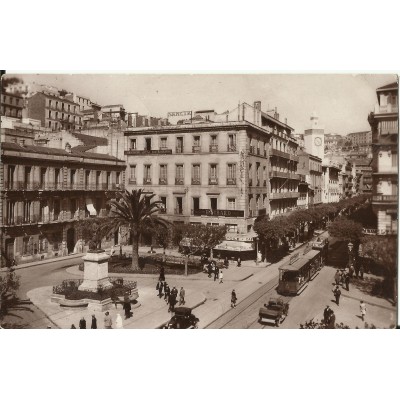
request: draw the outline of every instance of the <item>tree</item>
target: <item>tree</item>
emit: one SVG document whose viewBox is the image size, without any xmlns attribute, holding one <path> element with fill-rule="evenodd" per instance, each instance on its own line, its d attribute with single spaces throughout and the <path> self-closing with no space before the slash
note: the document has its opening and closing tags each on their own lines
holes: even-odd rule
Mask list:
<svg viewBox="0 0 400 400">
<path fill-rule="evenodd" d="M 157 242 L 163 249 L 164 256 L 165 254 L 166 249 L 171 242 L 172 240 L 172 230 L 170 226 L 167 227 L 161 226 L 157 229 L 155 233 L 155 237 Z"/>
<path fill-rule="evenodd" d="M 132 270 L 139 270 L 139 239 L 141 234 L 149 231 L 154 232 L 160 227 L 168 227 L 170 223 L 157 215 L 163 203 L 160 201 L 152 201 L 156 194 L 146 194 L 142 188 L 131 192 L 126 190 L 122 192 L 117 192 L 117 198 L 110 201 L 111 209 L 111 213 L 110 226 L 108 232 L 111 233 L 115 232 L 121 227 L 127 227 L 132 239 Z"/>
<path fill-rule="evenodd" d="M 391 294 L 396 302 L 397 296 L 397 237 L 370 236 L 366 236 L 361 240 L 362 250 L 360 251 L 360 255 L 371 259 L 377 264 L 382 267 L 385 272 L 385 275 L 391 286 Z"/>
<path fill-rule="evenodd" d="M 362 231 L 363 227 L 360 223 L 353 221 L 344 217 L 340 217 L 331 223 L 328 228 L 328 231 L 331 236 L 344 240 L 358 242 L 362 236 Z"/>
<path fill-rule="evenodd" d="M 17 291 L 20 285 L 20 280 L 19 276 L 15 273 L 13 268 L 8 268 L 6 272 L 0 272 L 0 313 L 2 314 L 6 313 L 9 304 L 16 296 Z"/>
<path fill-rule="evenodd" d="M 19 79 L 21 78 L 13 77 L 9 77 L 5 76 L 7 77 L 2 78 L 2 86 L 4 89 L 6 88 L 10 85 L 18 83 L 23 83 L 23 80 Z"/>
<path fill-rule="evenodd" d="M 212 259 L 213 253 L 212 255 L 213 248 L 219 244 L 225 239 L 226 231 L 226 226 L 215 226 L 199 224 L 193 225 L 186 224 L 176 228 L 176 236 L 180 236 L 184 242 L 183 247 L 184 254 L 186 255 L 185 264 L 185 275 L 187 275 L 187 265 L 189 256 L 198 252 L 202 253 L 209 249 Z"/>
</svg>

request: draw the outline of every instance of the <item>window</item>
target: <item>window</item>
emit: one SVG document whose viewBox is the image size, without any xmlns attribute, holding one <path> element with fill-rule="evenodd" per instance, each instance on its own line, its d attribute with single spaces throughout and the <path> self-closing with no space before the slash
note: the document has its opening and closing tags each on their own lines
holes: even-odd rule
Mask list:
<svg viewBox="0 0 400 400">
<path fill-rule="evenodd" d="M 178 137 L 176 140 L 176 153 L 182 153 L 183 151 L 183 137 Z"/>
<path fill-rule="evenodd" d="M 175 214 L 183 214 L 183 198 L 181 197 L 176 197 L 176 203 Z"/>
<path fill-rule="evenodd" d="M 218 183 L 217 164 L 210 164 L 209 174 L 210 184 L 216 184 Z"/>
<path fill-rule="evenodd" d="M 396 153 L 392 153 L 392 165 L 393 167 L 397 167 L 398 161 L 398 154 Z"/>
<path fill-rule="evenodd" d="M 119 185 L 120 183 L 120 172 L 116 172 L 116 184 Z"/>
<path fill-rule="evenodd" d="M 211 210 L 217 210 L 218 208 L 218 199 L 216 198 L 210 198 L 210 206 Z"/>
<path fill-rule="evenodd" d="M 41 168 L 40 171 L 40 187 L 42 190 L 45 186 L 46 178 L 46 173 L 47 169 L 45 168 Z"/>
<path fill-rule="evenodd" d="M 52 100 L 49 100 L 48 104 L 50 108 L 52 105 Z"/>
<path fill-rule="evenodd" d="M 144 183 L 151 183 L 151 165 L 144 165 Z"/>
<path fill-rule="evenodd" d="M 23 255 L 31 255 L 32 251 L 31 241 L 31 237 L 23 237 Z"/>
<path fill-rule="evenodd" d="M 232 180 L 235 181 L 236 179 L 236 164 L 228 164 L 227 177 L 228 180 Z"/>
<path fill-rule="evenodd" d="M 151 138 L 146 138 L 145 140 L 146 146 L 145 150 L 147 151 L 151 151 Z"/>
<path fill-rule="evenodd" d="M 71 170 L 70 173 L 70 179 L 71 185 L 73 185 L 74 186 L 76 182 L 76 170 Z"/>
<path fill-rule="evenodd" d="M 11 165 L 9 166 L 8 167 L 7 177 L 8 183 L 8 188 L 13 188 L 14 182 L 14 180 L 15 166 Z"/>
<path fill-rule="evenodd" d="M 200 198 L 198 197 L 193 197 L 193 207 L 194 215 L 196 215 L 196 213 L 194 213 L 200 209 Z"/>
<path fill-rule="evenodd" d="M 211 135 L 211 144 L 212 146 L 216 146 L 217 144 L 217 135 Z"/>
<path fill-rule="evenodd" d="M 25 179 L 24 184 L 25 182 L 25 188 L 28 188 L 29 184 L 30 186 L 31 180 L 31 167 L 25 167 Z"/>
<path fill-rule="evenodd" d="M 53 204 L 53 220 L 58 220 L 60 212 L 60 200 L 58 199 L 54 199 Z"/>
<path fill-rule="evenodd" d="M 51 111 L 49 111 L 48 114 L 48 118 L 51 118 Z"/>
<path fill-rule="evenodd" d="M 238 231 L 238 229 L 237 224 L 225 224 L 228 233 L 237 233 Z"/>
<path fill-rule="evenodd" d="M 162 213 L 166 213 L 167 205 L 167 198 L 165 196 L 161 196 L 163 197 L 160 197 L 160 200 L 162 204 L 160 206 L 160 212 Z"/>
<path fill-rule="evenodd" d="M 234 198 L 228 198 L 227 201 L 227 209 L 230 210 L 235 210 L 236 208 L 236 199 Z"/>
<path fill-rule="evenodd" d="M 70 199 L 70 208 L 71 218 L 74 218 L 75 214 L 77 210 L 77 203 L 76 199 Z"/>
<path fill-rule="evenodd" d="M 260 180 L 260 163 L 256 163 L 256 173 L 257 183 L 259 186 L 260 182 L 259 182 Z"/>
<path fill-rule="evenodd" d="M 111 182 L 111 172 L 107 172 L 106 177 L 106 188 L 108 188 Z"/>
<path fill-rule="evenodd" d="M 136 165 L 130 165 L 130 173 L 129 178 L 130 182 L 136 182 Z"/>
<path fill-rule="evenodd" d="M 200 146 L 200 136 L 194 136 L 193 139 L 193 146 Z"/>
<path fill-rule="evenodd" d="M 101 176 L 102 172 L 100 171 L 96 171 L 96 187 L 98 187 L 100 185 L 101 181 Z"/>
<path fill-rule="evenodd" d="M 14 224 L 15 208 L 16 201 L 8 201 L 7 206 L 7 224 Z"/>
<path fill-rule="evenodd" d="M 167 166 L 166 164 L 162 164 L 161 166 L 160 164 L 160 184 L 167 184 Z"/>
<path fill-rule="evenodd" d="M 200 164 L 194 164 L 192 167 L 192 184 L 200 184 Z"/>
<path fill-rule="evenodd" d="M 235 151 L 236 149 L 236 135 L 232 134 L 229 134 L 228 137 L 228 151 Z"/>
<path fill-rule="evenodd" d="M 164 137 L 160 139 L 160 148 L 162 149 L 166 149 L 167 147 L 167 139 L 168 138 Z"/>
<path fill-rule="evenodd" d="M 86 170 L 85 173 L 85 186 L 87 189 L 90 183 L 90 170 Z"/>
<path fill-rule="evenodd" d="M 176 164 L 176 183 L 183 184 L 184 176 L 184 166 L 182 164 L 178 164 L 177 166 Z"/>
<path fill-rule="evenodd" d="M 23 222 L 28 223 L 30 222 L 30 216 L 31 206 L 31 202 L 29 201 L 24 201 L 23 218 Z"/>
</svg>

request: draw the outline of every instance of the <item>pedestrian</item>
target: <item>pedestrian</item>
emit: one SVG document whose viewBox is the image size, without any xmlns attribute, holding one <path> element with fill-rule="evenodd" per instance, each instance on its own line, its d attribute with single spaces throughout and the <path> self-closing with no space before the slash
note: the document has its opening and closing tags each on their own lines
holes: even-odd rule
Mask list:
<svg viewBox="0 0 400 400">
<path fill-rule="evenodd" d="M 241 267 L 241 259 L 239 256 L 237 259 L 237 267 Z"/>
<path fill-rule="evenodd" d="M 212 266 L 212 261 L 209 261 L 208 266 L 208 277 L 210 278 L 211 276 L 213 267 Z"/>
<path fill-rule="evenodd" d="M 360 279 L 363 280 L 364 270 L 364 268 L 362 264 L 359 269 Z"/>
<path fill-rule="evenodd" d="M 337 286 L 340 284 L 340 273 L 338 268 L 337 270 L 334 277 L 335 282 Z"/>
<path fill-rule="evenodd" d="M 339 286 L 337 285 L 333 291 L 336 301 L 336 302 L 339 307 L 339 299 L 340 301 L 341 292 Z"/>
<path fill-rule="evenodd" d="M 170 293 L 171 291 L 168 284 L 165 281 L 164 286 L 164 299 L 168 305 Z"/>
<path fill-rule="evenodd" d="M 219 282 L 220 284 L 223 283 L 223 273 L 222 268 L 219 272 Z"/>
<path fill-rule="evenodd" d="M 125 319 L 127 319 L 131 317 L 131 305 L 130 301 L 129 296 L 125 295 L 124 298 L 123 308 L 124 310 L 125 315 Z"/>
<path fill-rule="evenodd" d="M 165 280 L 165 273 L 164 266 L 161 266 L 159 280 L 162 282 L 166 281 Z"/>
<path fill-rule="evenodd" d="M 227 268 L 229 267 L 229 262 L 228 257 L 225 257 L 224 262 L 224 267 Z"/>
<path fill-rule="evenodd" d="M 105 329 L 112 329 L 112 322 L 111 315 L 110 317 L 108 310 L 105 314 L 104 321 L 104 325 Z"/>
<path fill-rule="evenodd" d="M 345 277 L 346 290 L 349 291 L 350 275 L 347 273 Z"/>
<path fill-rule="evenodd" d="M 349 268 L 349 272 L 350 278 L 352 278 L 354 274 L 354 268 L 352 264 L 351 264 Z"/>
<path fill-rule="evenodd" d="M 183 287 L 181 287 L 179 294 L 180 299 L 179 301 L 179 305 L 184 305 L 185 303 L 185 291 Z"/>
<path fill-rule="evenodd" d="M 324 310 L 323 314 L 324 318 L 324 322 L 327 326 L 329 323 L 330 318 L 331 312 L 330 314 L 331 310 L 329 306 L 328 304 Z"/>
<path fill-rule="evenodd" d="M 367 311 L 366 305 L 363 301 L 362 299 L 360 302 L 360 306 L 361 318 L 363 322 L 365 317 L 366 313 L 366 309 Z"/>
<path fill-rule="evenodd" d="M 329 320 L 327 328 L 330 329 L 335 329 L 335 323 L 336 317 L 333 311 L 333 310 L 330 309 L 329 318 Z"/>
<path fill-rule="evenodd" d="M 76 329 L 75 325 L 73 324 L 72 324 L 70 329 Z"/>
<path fill-rule="evenodd" d="M 164 285 L 163 280 L 162 282 L 160 277 L 160 281 L 158 283 L 158 294 L 159 298 L 162 298 L 163 296 L 163 289 Z"/>
<path fill-rule="evenodd" d="M 235 289 L 233 289 L 231 295 L 231 307 L 234 308 L 236 307 L 237 298 L 236 294 Z"/>
<path fill-rule="evenodd" d="M 215 282 L 218 278 L 219 274 L 219 268 L 216 266 L 214 270 L 214 280 Z"/>
<path fill-rule="evenodd" d="M 171 290 L 171 292 L 169 296 L 169 305 L 168 312 L 173 312 L 175 311 L 176 297 L 175 291 Z"/>
<path fill-rule="evenodd" d="M 92 329 L 97 329 L 97 320 L 94 314 L 92 315 L 91 328 Z"/>
<path fill-rule="evenodd" d="M 86 329 L 86 321 L 84 317 L 82 316 L 81 320 L 80 318 L 79 327 L 81 329 Z"/>
<path fill-rule="evenodd" d="M 120 314 L 118 313 L 117 312 L 116 321 L 116 328 L 119 329 L 123 329 L 123 322 Z"/>
</svg>

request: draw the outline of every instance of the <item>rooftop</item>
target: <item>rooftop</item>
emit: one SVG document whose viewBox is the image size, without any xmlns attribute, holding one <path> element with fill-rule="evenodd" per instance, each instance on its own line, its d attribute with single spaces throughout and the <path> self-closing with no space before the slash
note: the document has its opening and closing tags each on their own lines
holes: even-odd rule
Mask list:
<svg viewBox="0 0 400 400">
<path fill-rule="evenodd" d="M 82 141 L 84 146 L 94 146 L 92 147 L 99 146 L 105 146 L 108 144 L 108 140 L 106 138 L 102 138 L 94 136 L 77 133 L 70 133 L 74 136 L 81 141 Z"/>
<path fill-rule="evenodd" d="M 394 89 L 398 89 L 398 82 L 394 82 L 390 84 L 388 84 L 386 85 L 378 88 L 377 91 L 380 91 Z"/>
</svg>

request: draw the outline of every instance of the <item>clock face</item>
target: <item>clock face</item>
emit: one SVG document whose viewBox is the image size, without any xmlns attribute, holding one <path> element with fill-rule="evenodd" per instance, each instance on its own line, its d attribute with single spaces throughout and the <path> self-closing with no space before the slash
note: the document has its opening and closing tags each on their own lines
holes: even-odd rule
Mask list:
<svg viewBox="0 0 400 400">
<path fill-rule="evenodd" d="M 314 142 L 316 146 L 320 146 L 322 143 L 322 141 L 320 137 L 316 137 L 314 141 Z"/>
</svg>

